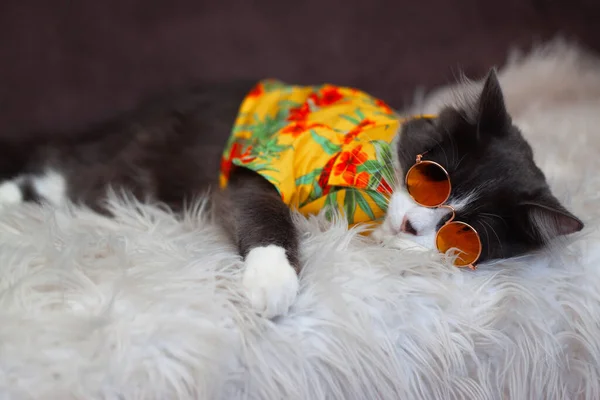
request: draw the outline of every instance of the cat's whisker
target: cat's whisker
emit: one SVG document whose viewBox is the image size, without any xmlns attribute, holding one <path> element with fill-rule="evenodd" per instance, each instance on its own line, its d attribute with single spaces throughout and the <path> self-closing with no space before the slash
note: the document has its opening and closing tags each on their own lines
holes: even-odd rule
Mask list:
<svg viewBox="0 0 600 400">
<path fill-rule="evenodd" d="M 494 234 L 497 240 L 500 247 L 500 251 L 502 252 L 502 242 L 499 236 L 495 230 L 489 223 L 484 220 L 481 220 L 482 223 L 486 225 L 485 226 L 489 227 L 490 229 Z M 488 249 L 489 247 L 489 234 L 485 236 L 488 236 Z M 486 229 L 486 235 L 487 233 L 487 227 Z"/>
<path fill-rule="evenodd" d="M 391 178 L 391 182 L 389 181 L 388 180 L 388 184 L 392 187 L 396 186 L 397 180 L 396 174 L 395 171 L 393 159 L 388 161 L 382 164 L 382 168 L 385 169 L 389 169 L 391 173 L 389 174 Z M 381 183 L 381 182 L 384 178 L 382 174 L 377 182 L 377 184 Z"/>
<path fill-rule="evenodd" d="M 390 176 L 392 181 L 387 183 L 389 183 L 392 185 L 395 185 L 397 182 L 397 178 L 395 168 L 395 163 L 392 161 L 386 162 L 388 163 L 383 164 L 383 168 L 387 169 L 388 167 L 390 170 Z"/>
<path fill-rule="evenodd" d="M 469 209 L 469 213 L 472 214 L 476 214 L 478 210 L 479 210 L 485 206 L 486 204 L 484 203 Z M 474 197 L 471 200 L 472 203 L 475 199 L 479 199 Z M 484 213 L 479 213 L 480 215 Z M 478 191 L 477 193 L 479 193 Z"/>
<path fill-rule="evenodd" d="M 393 196 L 393 191 L 385 188 L 383 188 L 378 191 L 378 192 L 384 195 L 385 201 L 389 204 L 392 194 Z"/>
<path fill-rule="evenodd" d="M 465 158 L 467 157 L 468 153 L 465 153 L 460 159 L 458 163 L 457 164 L 454 169 L 457 170 L 458 170 L 460 165 Z"/>
<path fill-rule="evenodd" d="M 487 244 L 488 249 L 490 249 L 491 248 L 490 243 L 490 235 L 488 234 L 488 230 L 486 226 L 487 225 L 482 225 L 483 228 L 486 234 Z"/>
<path fill-rule="evenodd" d="M 496 218 L 500 220 L 504 225 L 507 225 L 507 223 L 504 218 L 499 215 L 490 213 L 485 213 L 483 212 L 478 214 L 484 218 Z"/>
<path fill-rule="evenodd" d="M 501 220 L 504 220 L 500 215 L 491 213 L 482 212 L 478 214 L 482 215 L 480 216 L 492 218 L 497 218 Z"/>
<path fill-rule="evenodd" d="M 435 142 L 437 147 L 439 147 L 442 151 L 443 152 L 446 164 L 447 165 L 449 165 L 449 160 L 446 152 L 444 148 L 444 147 L 440 141 L 434 139 L 434 143 Z"/>
<path fill-rule="evenodd" d="M 384 181 L 384 177 L 382 176 L 381 175 L 377 181 L 375 181 L 375 185 L 378 186 Z M 392 195 L 393 193 L 393 189 L 389 189 L 388 189 L 384 187 L 383 190 L 384 194 L 387 194 Z M 390 187 L 391 188 L 394 186 L 395 186 L 395 176 L 396 175 L 392 174 L 393 182 L 388 182 L 388 184 Z M 384 165 L 384 167 L 391 165 L 389 162 L 388 164 Z"/>
<path fill-rule="evenodd" d="M 452 159 L 454 160 L 456 159 L 456 155 L 458 152 L 458 147 L 451 132 L 450 132 L 446 126 L 444 126 L 442 131 L 448 138 L 450 142 L 452 151 Z M 446 158 L 447 166 L 449 166 L 449 162 L 447 156 Z"/>
<path fill-rule="evenodd" d="M 393 157 L 391 151 L 389 155 L 385 154 L 388 156 L 386 157 L 385 156 L 383 161 L 384 161 L 388 162 L 393 163 Z M 368 132 L 363 131 L 363 132 L 360 133 L 365 136 L 370 140 L 374 140 L 372 136 L 370 136 Z M 387 160 L 385 159 L 387 158 Z"/>
<path fill-rule="evenodd" d="M 392 181 L 387 183 L 392 187 L 396 186 L 397 182 L 396 174 L 394 169 L 394 161 L 391 152 L 388 154 L 384 153 L 382 168 L 386 169 L 389 168 L 391 169 L 391 173 L 389 175 Z M 369 135 L 368 131 L 361 131 L 361 135 L 365 135 L 368 140 L 374 140 L 372 136 Z M 390 195 L 393 194 L 393 191 L 384 189 L 384 194 Z M 376 183 L 377 187 L 381 183 L 384 178 L 382 175 Z M 390 196 L 386 196 L 386 199 Z"/>
</svg>

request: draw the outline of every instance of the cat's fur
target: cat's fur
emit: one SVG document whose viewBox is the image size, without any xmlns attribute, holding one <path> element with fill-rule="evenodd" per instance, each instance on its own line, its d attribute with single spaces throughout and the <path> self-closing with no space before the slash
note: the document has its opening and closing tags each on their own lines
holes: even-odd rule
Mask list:
<svg viewBox="0 0 600 400">
<path fill-rule="evenodd" d="M 215 189 L 221 153 L 242 99 L 251 87 L 250 83 L 196 88 L 141 105 L 138 109 L 93 127 L 83 134 L 0 144 L 0 205 L 25 201 L 48 201 L 57 204 L 65 199 L 86 204 L 103 213 L 104 196 L 108 187 L 124 188 L 140 198 L 158 200 L 178 210 L 211 187 Z M 534 163 L 532 150 L 508 115 L 496 74 L 492 71 L 488 76 L 478 97 L 468 104 L 445 108 L 435 120 L 415 119 L 404 124 L 396 139 L 395 165 L 397 180 L 384 223 L 373 233 L 375 239 L 392 245 L 406 238 L 432 250 L 435 232 L 449 217 L 447 210 L 422 208 L 411 201 L 403 185 L 403 174 L 414 164 L 416 155 L 427 151 L 425 159 L 436 161 L 446 168 L 452 180 L 452 193 L 448 201 L 456 210 L 456 219 L 468 223 L 478 230 L 484 247 L 479 263 L 493 259 L 511 257 L 539 248 L 553 238 L 581 230 L 584 224 L 564 208 L 551 193 L 543 174 Z M 245 169 L 234 169 L 226 190 L 214 190 L 213 206 L 214 215 L 235 243 L 246 264 L 243 282 L 250 300 L 259 313 L 269 317 L 284 313 L 294 301 L 298 287 L 298 237 L 290 213 L 273 186 L 257 174 Z"/>
</svg>

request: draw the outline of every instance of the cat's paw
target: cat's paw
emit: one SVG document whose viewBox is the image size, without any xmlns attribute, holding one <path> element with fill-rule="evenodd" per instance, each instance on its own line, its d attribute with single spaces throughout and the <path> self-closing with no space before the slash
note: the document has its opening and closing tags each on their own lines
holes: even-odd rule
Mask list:
<svg viewBox="0 0 600 400">
<path fill-rule="evenodd" d="M 283 248 L 275 245 L 253 248 L 247 255 L 245 261 L 245 269 L 243 277 L 243 284 L 246 294 L 255 310 L 262 316 L 266 318 L 271 318 L 285 314 L 296 299 L 299 285 L 298 277 L 296 272 L 289 262 Z"/>
<path fill-rule="evenodd" d="M 6 181 L 1 183 L 0 184 L 0 210 L 4 207 L 21 203 L 23 200 L 22 192 L 17 183 L 10 181 Z"/>
</svg>

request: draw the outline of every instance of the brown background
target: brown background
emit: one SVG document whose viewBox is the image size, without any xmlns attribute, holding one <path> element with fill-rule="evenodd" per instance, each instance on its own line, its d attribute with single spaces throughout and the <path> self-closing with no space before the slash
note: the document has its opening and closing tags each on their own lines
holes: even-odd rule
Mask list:
<svg viewBox="0 0 600 400">
<path fill-rule="evenodd" d="M 311 0 L 302 1 L 198 0 L 76 0 L 70 1 L 26 0 L 1 0 L 0 5 L 0 135 L 20 136 L 35 131 L 58 132 L 73 129 L 132 105 L 144 95 L 193 81 L 274 77 L 298 83 L 315 83 L 326 81 L 357 86 L 387 100 L 397 108 L 409 101 L 416 85 L 429 87 L 451 81 L 459 68 L 471 76 L 482 75 L 491 65 L 503 63 L 510 45 L 530 46 L 534 42 L 562 33 L 596 49 L 600 49 L 600 0 L 571 1 L 517 0 L 496 1 L 474 0 L 357 1 Z"/>
</svg>

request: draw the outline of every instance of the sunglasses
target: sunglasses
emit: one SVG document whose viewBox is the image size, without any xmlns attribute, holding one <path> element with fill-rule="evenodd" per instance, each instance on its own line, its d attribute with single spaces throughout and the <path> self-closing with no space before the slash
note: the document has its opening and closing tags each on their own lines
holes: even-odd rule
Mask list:
<svg viewBox="0 0 600 400">
<path fill-rule="evenodd" d="M 445 204 L 451 193 L 451 183 L 449 175 L 445 168 L 435 162 L 422 159 L 424 153 L 416 156 L 416 162 L 408 171 L 406 175 L 406 184 L 408 192 L 415 202 L 422 206 L 430 208 L 449 208 L 452 214 L 450 218 L 438 231 L 435 238 L 436 247 L 442 254 L 451 249 L 456 250 L 458 254 L 454 262 L 455 267 L 467 267 L 475 271 L 475 264 L 482 252 L 482 244 L 478 232 L 470 225 L 464 222 L 454 220 L 456 212 L 452 206 Z"/>
</svg>

